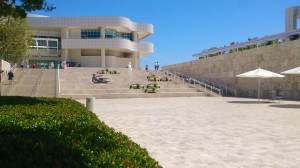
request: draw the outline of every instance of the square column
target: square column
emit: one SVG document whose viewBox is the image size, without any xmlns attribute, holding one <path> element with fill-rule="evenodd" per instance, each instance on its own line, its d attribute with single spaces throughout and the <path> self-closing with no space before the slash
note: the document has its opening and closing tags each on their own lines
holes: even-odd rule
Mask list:
<svg viewBox="0 0 300 168">
<path fill-rule="evenodd" d="M 101 50 L 101 67 L 104 68 L 106 67 L 105 62 L 105 50 L 103 47 Z"/>
<path fill-rule="evenodd" d="M 63 57 L 62 61 L 67 61 L 69 58 L 69 50 L 68 49 L 64 49 L 63 52 Z"/>
<path fill-rule="evenodd" d="M 133 68 L 138 68 L 139 66 L 139 59 L 138 52 L 136 52 L 132 54 L 132 62 Z"/>
<path fill-rule="evenodd" d="M 105 27 L 101 27 L 100 29 L 101 33 L 101 39 L 104 39 L 105 37 Z"/>
</svg>

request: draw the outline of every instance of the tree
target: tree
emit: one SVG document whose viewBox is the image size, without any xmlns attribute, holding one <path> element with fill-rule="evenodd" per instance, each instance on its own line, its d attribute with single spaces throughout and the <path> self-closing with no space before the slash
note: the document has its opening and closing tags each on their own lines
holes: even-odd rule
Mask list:
<svg viewBox="0 0 300 168">
<path fill-rule="evenodd" d="M 49 4 L 45 1 L 47 0 L 0 0 L 0 16 L 7 16 L 20 17 L 25 18 L 27 14 L 27 12 L 29 12 L 37 10 L 51 11 L 55 9 L 56 7 L 53 6 L 53 4 Z"/>
<path fill-rule="evenodd" d="M 3 17 L 4 16 L 0 17 L 0 59 L 3 59 L 9 62 L 16 62 L 18 61 L 22 58 L 27 58 L 31 57 L 30 46 L 34 45 L 33 44 L 31 28 L 27 20 L 23 18 Z"/>
</svg>

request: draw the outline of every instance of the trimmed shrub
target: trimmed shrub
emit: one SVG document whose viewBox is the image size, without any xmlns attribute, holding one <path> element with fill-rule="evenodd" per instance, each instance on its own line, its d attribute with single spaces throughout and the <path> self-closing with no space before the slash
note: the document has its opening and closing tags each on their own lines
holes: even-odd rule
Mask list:
<svg viewBox="0 0 300 168">
<path fill-rule="evenodd" d="M 171 78 L 167 77 L 163 77 L 159 80 L 162 81 L 171 81 Z"/>
<path fill-rule="evenodd" d="M 117 70 L 109 70 L 109 73 L 112 74 L 118 74 Z"/>
<path fill-rule="evenodd" d="M 138 83 L 136 84 L 132 84 L 130 85 L 130 89 L 144 89 L 144 85 Z"/>
<path fill-rule="evenodd" d="M 155 78 L 156 76 L 153 74 L 151 74 L 147 76 L 147 79 L 151 78 Z"/>
<path fill-rule="evenodd" d="M 144 91 L 146 93 L 157 93 L 155 92 L 159 91 L 160 85 L 159 85 L 155 83 L 151 83 L 150 85 L 149 83 Z"/>
<path fill-rule="evenodd" d="M 95 114 L 89 111 L 81 104 L 70 99 L 44 98 L 16 97 L 0 97 L 0 167 L 161 167 L 156 161 L 149 156 L 148 152 L 137 144 L 133 142 L 126 136 L 107 126 L 97 118 Z"/>
<path fill-rule="evenodd" d="M 100 70 L 96 73 L 99 74 L 107 74 L 108 72 L 108 70 L 107 69 L 104 69 Z"/>
<path fill-rule="evenodd" d="M 157 77 L 150 77 L 149 76 L 148 81 L 159 81 L 159 78 Z"/>
</svg>

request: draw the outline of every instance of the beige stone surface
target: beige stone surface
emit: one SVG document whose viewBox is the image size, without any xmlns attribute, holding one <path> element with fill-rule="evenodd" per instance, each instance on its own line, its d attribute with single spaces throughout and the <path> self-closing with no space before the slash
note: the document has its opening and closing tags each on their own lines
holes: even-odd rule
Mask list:
<svg viewBox="0 0 300 168">
<path fill-rule="evenodd" d="M 300 66 L 300 40 L 295 40 L 293 41 L 289 41 L 282 43 L 256 48 L 213 57 L 176 64 L 163 67 L 166 70 L 173 72 L 179 72 L 188 76 L 199 80 L 204 79 L 217 83 L 229 88 L 236 89 L 239 96 L 248 96 L 253 97 L 257 95 L 257 80 L 244 78 L 237 79 L 236 75 L 252 70 L 256 69 L 260 67 L 264 69 L 278 73 Z M 300 98 L 300 86 L 292 88 L 290 85 L 298 85 L 300 82 L 300 75 L 286 75 L 286 77 L 282 79 L 265 79 L 261 80 L 262 85 L 260 90 L 270 91 L 274 89 L 283 90 L 285 94 L 285 98 L 299 100 Z"/>
<path fill-rule="evenodd" d="M 259 102 L 255 99 L 211 97 L 194 97 L 190 98 L 160 98 L 120 99 L 102 99 L 96 100 L 95 112 L 106 124 L 127 135 L 134 141 L 147 149 L 151 155 L 157 160 L 166 168 L 173 168 L 226 167 L 230 168 L 235 167 L 265 167 L 280 168 L 285 167 L 294 168 L 299 167 L 300 163 L 300 102 L 282 101 L 279 103 L 269 103 Z M 79 101 L 85 104 L 85 99 Z"/>
</svg>

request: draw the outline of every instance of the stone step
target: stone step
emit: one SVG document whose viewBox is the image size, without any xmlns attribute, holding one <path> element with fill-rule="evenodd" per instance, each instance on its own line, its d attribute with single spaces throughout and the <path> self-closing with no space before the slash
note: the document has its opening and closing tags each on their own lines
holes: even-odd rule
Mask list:
<svg viewBox="0 0 300 168">
<path fill-rule="evenodd" d="M 122 88 L 117 88 L 115 89 L 86 89 L 82 90 L 78 89 L 73 89 L 63 90 L 62 89 L 61 94 L 97 94 L 114 93 L 142 93 L 145 91 L 142 89 L 131 89 L 127 88 L 121 89 Z M 177 89 L 173 88 L 171 89 L 159 89 L 159 92 L 168 92 L 168 93 L 172 92 L 176 93 L 180 93 L 187 92 L 185 93 L 194 92 L 200 92 L 196 89 L 188 88 Z"/>
<path fill-rule="evenodd" d="M 65 98 L 80 99 L 84 99 L 88 97 L 94 97 L 97 99 L 109 99 L 128 98 L 142 98 L 169 97 L 195 97 L 208 96 L 206 93 L 202 92 L 190 92 L 186 93 L 182 92 L 174 93 L 175 92 L 170 93 L 164 92 L 158 92 L 156 93 L 134 93 L 136 94 L 130 93 L 119 93 L 113 94 L 115 93 L 107 94 L 62 94 L 59 96 Z"/>
</svg>

